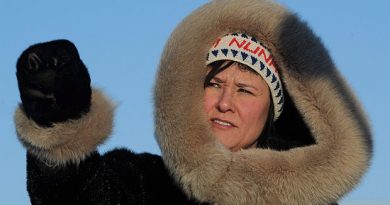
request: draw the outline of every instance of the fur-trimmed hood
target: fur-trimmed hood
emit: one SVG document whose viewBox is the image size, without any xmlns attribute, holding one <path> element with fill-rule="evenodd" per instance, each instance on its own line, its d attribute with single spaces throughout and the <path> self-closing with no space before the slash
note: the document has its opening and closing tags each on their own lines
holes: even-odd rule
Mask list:
<svg viewBox="0 0 390 205">
<path fill-rule="evenodd" d="M 173 32 L 163 52 L 155 87 L 155 114 L 156 134 L 164 160 L 174 177 L 187 194 L 199 200 L 221 204 L 325 204 L 337 201 L 357 184 L 368 167 L 372 151 L 370 128 L 359 104 L 334 65 L 322 43 L 300 19 L 280 5 L 266 0 L 215 0 L 191 13 Z M 259 39 L 269 48 L 278 66 L 286 94 L 286 107 L 276 125 L 284 136 L 294 139 L 305 133 L 315 140 L 313 145 L 297 147 L 286 151 L 279 151 L 268 149 L 253 149 L 231 152 L 218 143 L 212 133 L 203 110 L 203 83 L 206 70 L 205 60 L 208 50 L 217 38 L 232 32 L 246 33 Z"/>
</svg>

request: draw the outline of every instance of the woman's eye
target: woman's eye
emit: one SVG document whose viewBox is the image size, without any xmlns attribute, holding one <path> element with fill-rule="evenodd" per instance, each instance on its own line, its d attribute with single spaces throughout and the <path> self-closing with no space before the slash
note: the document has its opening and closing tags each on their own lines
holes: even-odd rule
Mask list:
<svg viewBox="0 0 390 205">
<path fill-rule="evenodd" d="M 237 91 L 244 93 L 254 95 L 251 91 L 248 90 L 243 88 L 239 88 L 239 90 Z"/>
<path fill-rule="evenodd" d="M 220 84 L 213 82 L 209 82 L 208 85 L 208 87 L 220 88 L 221 87 Z"/>
</svg>

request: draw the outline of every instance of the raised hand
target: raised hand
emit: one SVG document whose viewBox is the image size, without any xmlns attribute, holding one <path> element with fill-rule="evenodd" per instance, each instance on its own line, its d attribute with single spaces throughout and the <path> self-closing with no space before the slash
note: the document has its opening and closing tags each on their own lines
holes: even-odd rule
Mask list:
<svg viewBox="0 0 390 205">
<path fill-rule="evenodd" d="M 22 53 L 17 62 L 17 72 L 16 72 L 22 103 L 22 107 L 26 115 L 42 126 L 50 126 L 55 122 L 61 122 L 70 119 L 76 119 L 89 110 L 91 97 L 90 79 L 87 68 L 80 59 L 77 49 L 72 42 L 65 40 L 57 40 L 48 42 L 36 44 L 29 47 Z"/>
</svg>

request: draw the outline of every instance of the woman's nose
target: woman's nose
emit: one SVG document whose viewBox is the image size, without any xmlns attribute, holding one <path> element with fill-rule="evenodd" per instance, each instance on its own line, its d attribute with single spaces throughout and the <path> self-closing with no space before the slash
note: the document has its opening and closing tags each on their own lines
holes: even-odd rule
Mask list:
<svg viewBox="0 0 390 205">
<path fill-rule="evenodd" d="M 234 107 L 232 94 L 228 90 L 224 90 L 219 97 L 219 100 L 217 104 L 217 109 L 221 112 L 227 112 L 229 111 L 234 112 Z"/>
</svg>

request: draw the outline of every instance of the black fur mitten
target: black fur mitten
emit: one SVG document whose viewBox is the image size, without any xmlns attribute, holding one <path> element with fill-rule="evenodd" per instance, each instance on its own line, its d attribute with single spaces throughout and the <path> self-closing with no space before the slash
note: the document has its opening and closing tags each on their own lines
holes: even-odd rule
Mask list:
<svg viewBox="0 0 390 205">
<path fill-rule="evenodd" d="M 91 96 L 90 77 L 87 69 L 80 58 L 77 49 L 72 42 L 65 40 L 56 40 L 48 42 L 36 44 L 29 47 L 22 53 L 17 62 L 17 73 L 16 71 L 22 104 L 22 108 L 27 116 L 40 125 L 45 126 L 51 126 L 53 122 L 62 122 L 68 119 L 77 119 L 84 113 L 88 112 L 91 103 Z"/>
</svg>

